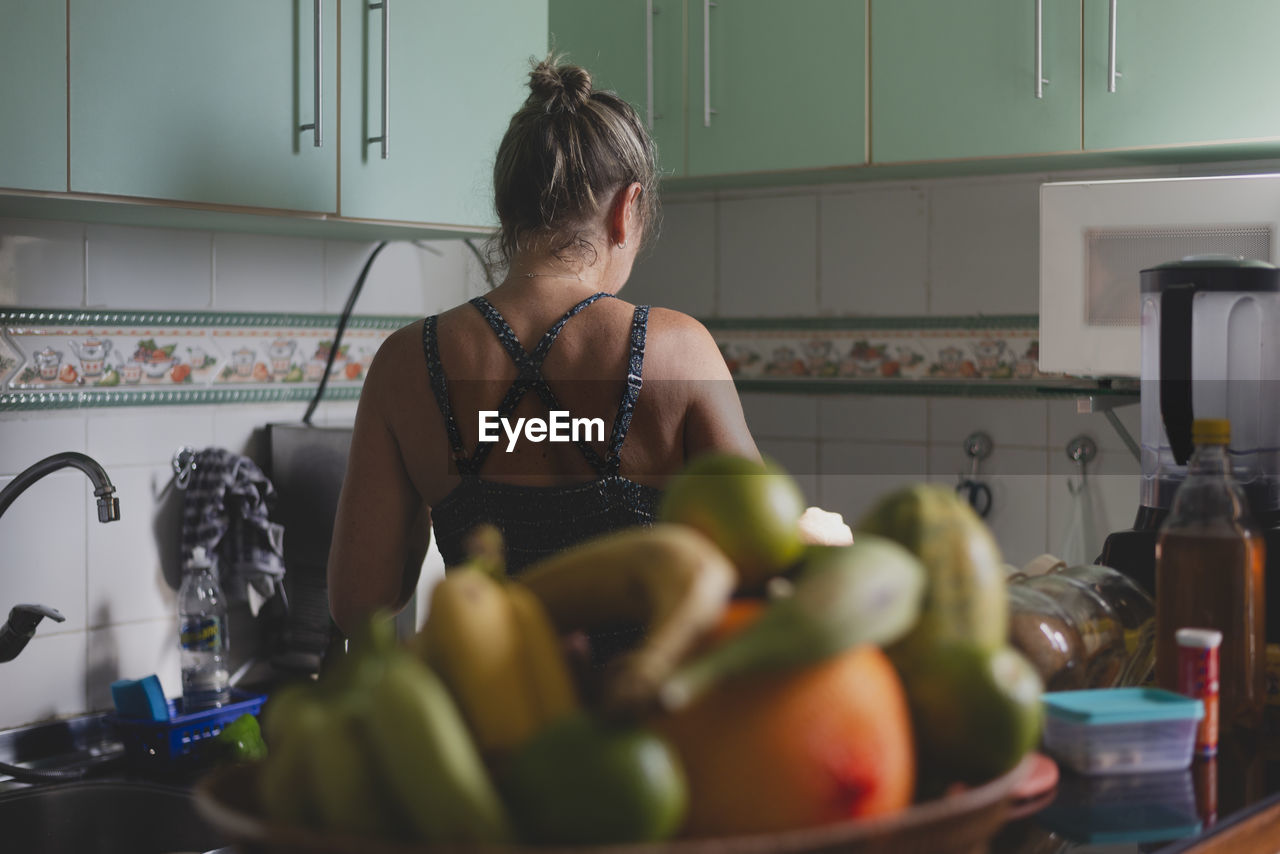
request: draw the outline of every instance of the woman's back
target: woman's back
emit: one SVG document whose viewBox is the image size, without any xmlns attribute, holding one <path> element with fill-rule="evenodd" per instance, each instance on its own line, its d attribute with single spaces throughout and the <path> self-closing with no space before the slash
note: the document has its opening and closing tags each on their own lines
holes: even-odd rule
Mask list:
<svg viewBox="0 0 1280 854">
<path fill-rule="evenodd" d="M 614 93 L 593 89 L 584 69 L 543 62 L 530 74 L 530 96 L 512 120 L 497 153 L 494 171 L 495 203 L 502 228 L 490 244 L 506 276 L 483 301 L 463 305 L 395 332 L 381 347 L 365 377 L 330 556 L 330 607 L 341 626 L 379 607 L 401 607 L 417 581 L 433 516 L 446 564 L 460 560 L 465 533 L 486 520 L 506 529 L 511 564 L 612 528 L 651 521 L 661 485 L 700 451 L 717 450 L 758 457 L 724 361 L 706 329 L 685 315 L 656 308 L 646 312 L 613 296 L 624 286 L 646 234 L 656 229 L 658 177 L 652 143 L 633 108 Z M 598 423 L 601 429 L 584 443 L 539 441 L 525 432 L 513 442 L 499 426 L 494 442 L 481 444 L 481 422 L 500 413 L 512 427 L 522 418 L 549 421 L 552 407 L 581 423 Z M 598 293 L 606 295 L 581 306 L 549 339 L 545 334 L 578 305 Z"/>
<path fill-rule="evenodd" d="M 363 394 L 375 396 L 399 443 L 415 486 L 428 505 L 437 506 L 462 480 L 434 381 L 443 381 L 464 454 L 470 459 L 479 449 L 480 413 L 497 411 L 519 376 L 518 368 L 483 315 L 473 304 L 463 304 L 435 318 L 435 340 L 441 375 L 433 378 L 423 346 L 423 321 L 399 331 L 378 356 Z M 731 379 L 699 373 L 684 340 L 697 335 L 688 318 L 671 311 L 650 308 L 644 328 L 642 374 L 621 449 L 619 475 L 657 489 L 685 460 L 684 412 L 696 397 Z M 614 297 L 594 301 L 566 322 L 548 350 L 539 372 L 561 407 L 572 419 L 599 419 L 602 428 L 588 444 L 602 462 L 607 457 L 628 378 L 636 306 Z M 513 442 L 500 426 L 476 474 L 483 479 L 528 486 L 565 485 L 593 480 L 600 474 L 574 442 L 529 441 L 523 434 Z M 497 293 L 486 298 L 510 326 L 525 353 L 533 352 L 547 330 L 578 301 L 571 292 L 558 299 L 508 299 Z M 509 427 L 519 419 L 548 419 L 548 406 L 534 389 L 528 389 L 507 419 Z M 384 377 L 384 363 L 395 362 L 392 376 Z"/>
</svg>

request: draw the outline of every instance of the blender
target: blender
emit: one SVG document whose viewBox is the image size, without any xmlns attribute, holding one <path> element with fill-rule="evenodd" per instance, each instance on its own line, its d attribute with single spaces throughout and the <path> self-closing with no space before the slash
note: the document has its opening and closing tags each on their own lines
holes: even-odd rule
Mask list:
<svg viewBox="0 0 1280 854">
<path fill-rule="evenodd" d="M 1097 562 L 1125 573 L 1155 595 L 1155 538 L 1183 478 L 1192 449 L 1191 430 L 1193 418 L 1225 418 L 1231 422 L 1230 457 L 1234 476 L 1244 489 L 1254 518 L 1265 531 L 1267 546 L 1267 641 L 1280 640 L 1280 489 L 1280 337 L 1280 268 L 1262 261 L 1230 256 L 1193 256 L 1141 271 L 1141 500 L 1132 530 L 1111 533 Z"/>
</svg>

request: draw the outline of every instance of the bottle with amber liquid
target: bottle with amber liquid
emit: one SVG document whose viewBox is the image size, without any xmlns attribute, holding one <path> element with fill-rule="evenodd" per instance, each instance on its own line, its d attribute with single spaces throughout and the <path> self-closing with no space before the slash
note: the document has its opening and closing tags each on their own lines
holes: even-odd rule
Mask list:
<svg viewBox="0 0 1280 854">
<path fill-rule="evenodd" d="M 1222 419 L 1196 419 L 1193 424 L 1194 451 L 1188 463 L 1186 478 L 1176 491 L 1170 513 L 1159 530 L 1156 548 L 1156 685 L 1172 691 L 1178 690 L 1176 630 L 1189 627 L 1215 629 L 1222 633 L 1219 664 L 1221 729 L 1256 729 L 1261 726 L 1265 692 L 1265 599 L 1264 580 L 1265 544 L 1261 530 L 1252 519 L 1242 487 L 1233 477 L 1227 448 L 1230 434 L 1229 422 Z"/>
</svg>

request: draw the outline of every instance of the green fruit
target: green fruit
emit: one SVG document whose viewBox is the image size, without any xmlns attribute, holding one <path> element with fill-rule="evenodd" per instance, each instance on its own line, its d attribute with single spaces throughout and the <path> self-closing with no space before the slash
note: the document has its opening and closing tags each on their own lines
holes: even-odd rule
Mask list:
<svg viewBox="0 0 1280 854">
<path fill-rule="evenodd" d="M 223 760 L 237 763 L 258 761 L 266 758 L 267 750 L 257 718 L 252 714 L 244 713 L 225 726 L 215 739 L 217 750 Z"/>
<path fill-rule="evenodd" d="M 661 841 L 678 832 L 687 808 L 687 783 L 674 750 L 658 735 L 641 727 L 606 723 L 584 714 L 574 714 L 550 724 L 512 755 L 504 779 L 504 795 L 524 841 L 543 844 L 599 844 Z"/>
<path fill-rule="evenodd" d="M 923 778 L 961 779 L 972 782 L 986 781 L 1011 769 L 1038 743 L 1043 721 L 1041 702 L 1042 682 L 1031 664 L 1019 653 L 1008 646 L 993 651 L 965 643 L 950 643 L 906 660 L 895 658 L 911 708 Z"/>
<path fill-rule="evenodd" d="M 1004 644 L 1008 635 L 1008 598 L 1003 560 L 993 535 L 969 505 L 948 488 L 935 485 L 918 485 L 894 492 L 882 498 L 857 525 L 857 531 L 885 537 L 902 544 L 922 561 L 928 576 L 921 617 L 915 630 L 902 643 L 928 651 L 943 643 L 966 642 L 993 650 Z"/>
<path fill-rule="evenodd" d="M 775 464 L 726 454 L 712 453 L 697 458 L 667 483 L 659 511 L 659 520 L 689 525 L 706 535 L 728 556 L 739 572 L 742 588 L 758 588 L 771 577 L 785 570 L 799 560 L 804 550 L 798 522 L 805 509 L 804 497 L 794 479 Z"/>
<path fill-rule="evenodd" d="M 863 643 L 886 645 L 901 638 L 917 624 L 926 573 L 918 560 L 902 546 L 884 538 L 866 535 L 850 546 L 809 546 L 796 576 L 791 594 L 771 601 L 760 617 L 735 636 L 681 666 L 661 689 L 661 700 L 669 710 L 687 705 L 717 682 L 741 673 L 787 669 L 809 665 Z"/>
</svg>

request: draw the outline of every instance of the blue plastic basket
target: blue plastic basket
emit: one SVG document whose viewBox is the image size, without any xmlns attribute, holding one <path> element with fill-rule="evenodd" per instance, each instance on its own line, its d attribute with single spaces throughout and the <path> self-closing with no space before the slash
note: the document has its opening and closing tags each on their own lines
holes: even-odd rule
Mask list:
<svg viewBox="0 0 1280 854">
<path fill-rule="evenodd" d="M 233 690 L 230 702 L 218 708 L 183 714 L 181 698 L 167 700 L 170 713 L 169 721 L 154 721 L 108 716 L 131 760 L 146 762 L 173 762 L 199 755 L 207 742 L 217 736 L 225 726 L 246 713 L 257 716 L 266 700 L 266 695 Z"/>
</svg>

